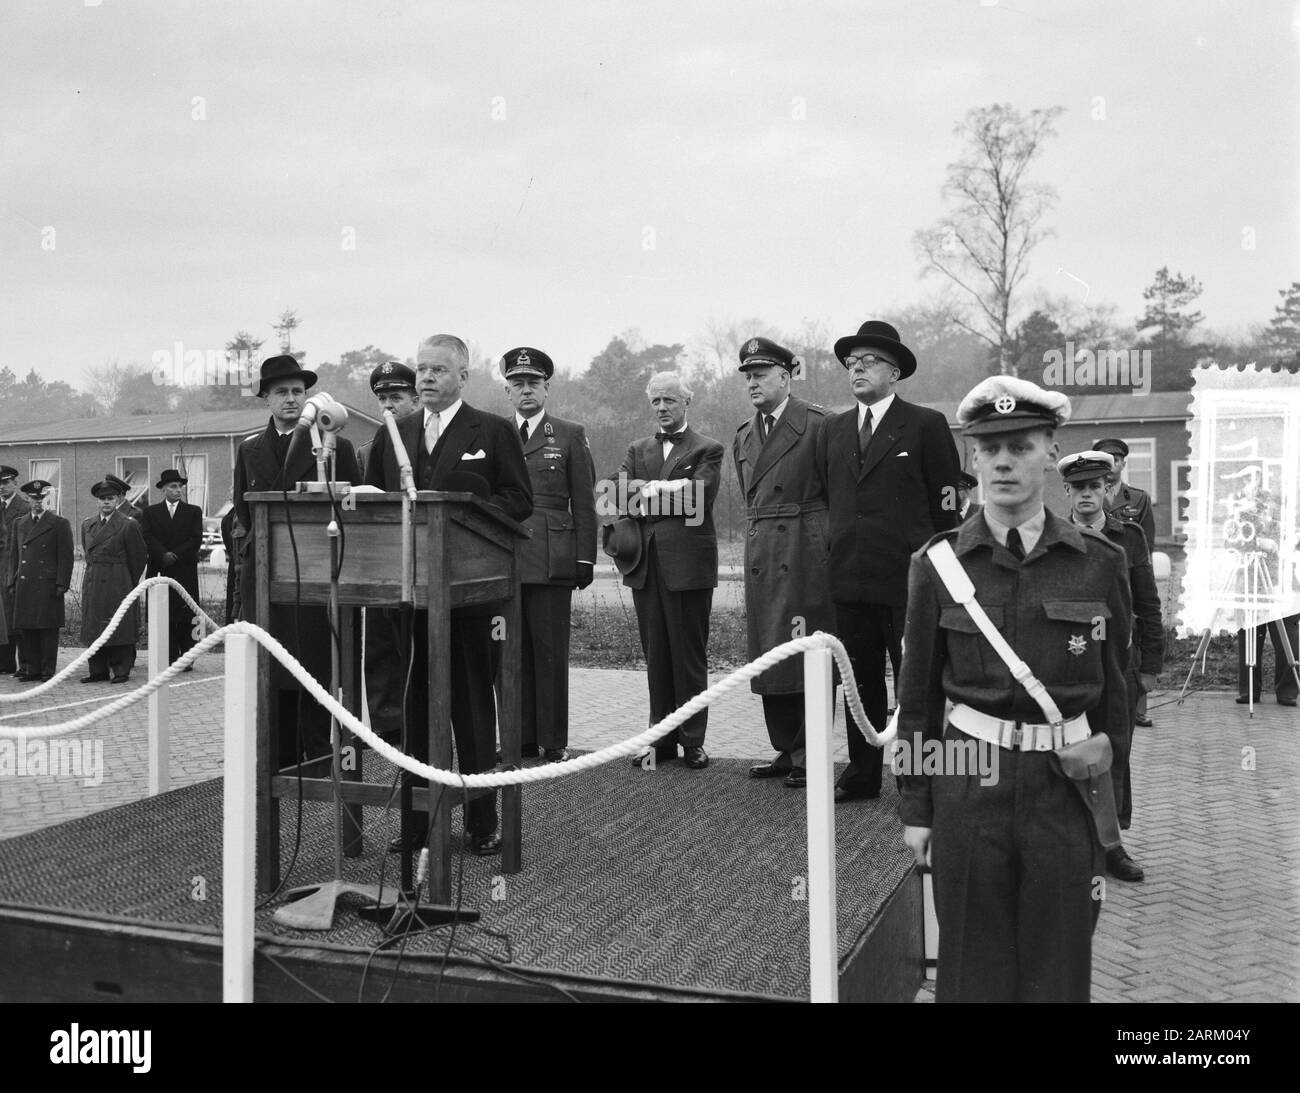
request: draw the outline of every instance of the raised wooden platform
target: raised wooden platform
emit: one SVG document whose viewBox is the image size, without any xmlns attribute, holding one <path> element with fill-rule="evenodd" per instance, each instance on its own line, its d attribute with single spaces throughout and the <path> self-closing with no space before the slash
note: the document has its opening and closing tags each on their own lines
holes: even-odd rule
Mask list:
<svg viewBox="0 0 1300 1093">
<path fill-rule="evenodd" d="M 499 859 L 453 858 L 462 903 L 481 912 L 481 922 L 392 940 L 344 906 L 327 934 L 288 930 L 271 921 L 275 903 L 258 912 L 256 997 L 264 1001 L 369 1000 L 419 1001 L 556 1000 L 800 1000 L 808 994 L 807 903 L 802 899 L 806 862 L 803 793 L 746 778 L 747 762 L 717 759 L 702 773 L 671 762 L 650 773 L 620 762 L 532 789 L 525 795 L 523 871 L 503 876 Z M 212 781 L 0 842 L 0 952 L 5 953 L 0 1001 L 214 1001 L 220 999 L 220 781 Z M 901 840 L 892 785 L 882 799 L 837 808 L 841 1001 L 911 1001 L 923 976 L 921 885 Z M 332 859 L 327 806 L 303 804 L 302 843 L 289 885 L 329 879 Z M 366 808 L 366 854 L 344 864 L 345 880 L 394 884 L 397 858 L 381 853 L 398 817 Z M 296 825 L 289 805 L 281 838 L 285 862 L 293 857 Z M 368 752 L 366 778 L 383 778 L 385 770 Z"/>
</svg>

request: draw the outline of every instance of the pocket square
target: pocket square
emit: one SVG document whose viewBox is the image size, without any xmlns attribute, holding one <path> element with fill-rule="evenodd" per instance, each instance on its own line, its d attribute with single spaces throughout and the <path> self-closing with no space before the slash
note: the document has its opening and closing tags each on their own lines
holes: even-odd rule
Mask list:
<svg viewBox="0 0 1300 1093">
<path fill-rule="evenodd" d="M 463 460 L 481 459 L 486 458 L 484 450 L 480 449 L 476 451 L 464 453 L 461 458 Z"/>
<path fill-rule="evenodd" d="M 896 457 L 905 457 L 909 455 L 909 452 L 905 450 L 899 453 Z"/>
</svg>

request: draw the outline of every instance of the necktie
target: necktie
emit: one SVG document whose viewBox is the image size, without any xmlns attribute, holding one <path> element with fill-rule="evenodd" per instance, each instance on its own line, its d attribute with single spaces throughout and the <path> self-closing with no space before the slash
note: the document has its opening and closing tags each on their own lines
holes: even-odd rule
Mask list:
<svg viewBox="0 0 1300 1093">
<path fill-rule="evenodd" d="M 763 417 L 764 430 L 763 428 L 763 439 L 764 444 L 775 428 L 775 419 L 774 415 L 768 414 Z"/>
<path fill-rule="evenodd" d="M 1017 528 L 1011 528 L 1008 532 L 1006 545 L 1008 549 L 1015 557 L 1019 561 L 1023 561 L 1025 554 L 1020 534 Z"/>
<path fill-rule="evenodd" d="M 666 442 L 673 444 L 679 443 L 685 433 L 682 431 L 672 433 L 668 433 L 660 431 L 655 434 L 655 439 L 661 442 Z"/>
<path fill-rule="evenodd" d="M 425 445 L 426 453 L 431 454 L 438 441 L 440 433 L 440 417 L 438 413 L 429 414 L 425 429 Z"/>
<path fill-rule="evenodd" d="M 529 423 L 526 418 L 519 426 L 519 432 L 521 440 L 525 445 L 527 443 L 529 431 Z"/>
<path fill-rule="evenodd" d="M 859 451 L 860 459 L 864 458 L 870 443 L 872 436 L 872 413 L 869 407 L 867 408 L 864 416 L 864 420 L 859 433 Z"/>
</svg>

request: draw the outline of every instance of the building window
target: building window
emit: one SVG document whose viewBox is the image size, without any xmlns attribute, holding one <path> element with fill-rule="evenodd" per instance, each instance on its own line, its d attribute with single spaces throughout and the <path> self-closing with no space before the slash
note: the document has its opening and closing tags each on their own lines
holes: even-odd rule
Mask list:
<svg viewBox="0 0 1300 1093">
<path fill-rule="evenodd" d="M 129 485 L 128 500 L 143 509 L 149 502 L 148 492 L 151 485 L 148 456 L 132 456 L 128 457 L 117 457 L 115 474 Z"/>
<path fill-rule="evenodd" d="M 1125 472 L 1122 477 L 1124 481 L 1141 489 L 1148 494 L 1153 505 L 1158 502 L 1155 468 L 1155 438 L 1142 438 L 1136 439 L 1122 438 L 1129 448 L 1129 454 L 1126 460 Z"/>
<path fill-rule="evenodd" d="M 176 453 L 173 457 L 173 465 L 188 481 L 186 488 L 186 498 L 189 503 L 200 507 L 204 516 L 208 516 L 208 458 L 206 454 L 192 454 L 187 456 Z"/>
<path fill-rule="evenodd" d="M 61 460 L 55 459 L 29 460 L 30 480 L 41 480 L 48 481 L 54 489 L 53 504 L 47 503 L 47 511 L 53 511 L 57 514 L 61 514 Z"/>
</svg>

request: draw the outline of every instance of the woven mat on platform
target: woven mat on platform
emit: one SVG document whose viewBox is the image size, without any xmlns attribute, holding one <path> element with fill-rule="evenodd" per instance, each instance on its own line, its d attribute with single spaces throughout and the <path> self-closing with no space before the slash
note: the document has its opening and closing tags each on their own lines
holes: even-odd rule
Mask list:
<svg viewBox="0 0 1300 1093">
<path fill-rule="evenodd" d="M 806 868 L 805 793 L 747 777 L 747 762 L 715 759 L 706 771 L 689 771 L 676 761 L 645 772 L 624 761 L 524 791 L 524 869 L 503 877 L 499 858 L 464 857 L 463 902 L 482 913 L 480 924 L 459 927 L 458 937 L 522 968 L 564 972 L 647 984 L 806 997 L 808 989 L 807 902 L 801 898 Z M 221 781 L 215 780 L 0 842 L 0 901 L 210 927 L 220 927 L 221 853 Z M 891 778 L 881 799 L 836 808 L 840 954 L 844 958 L 910 869 L 910 855 L 903 846 Z M 332 878 L 331 806 L 304 804 L 302 846 L 289 886 Z M 367 808 L 366 853 L 344 862 L 344 879 L 363 883 L 396 882 L 398 858 L 381 853 L 398 819 Z M 271 921 L 272 908 L 258 913 L 259 935 L 322 941 L 370 950 L 382 937 L 379 929 L 343 907 L 328 934 L 287 930 Z M 283 864 L 292 856 L 295 828 L 295 804 L 282 805 Z M 410 940 L 407 952 L 441 952 L 446 934 L 441 931 Z M 367 751 L 367 780 L 383 780 L 385 766 Z"/>
</svg>

